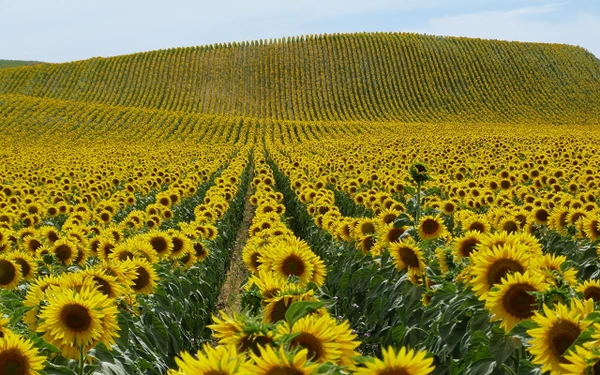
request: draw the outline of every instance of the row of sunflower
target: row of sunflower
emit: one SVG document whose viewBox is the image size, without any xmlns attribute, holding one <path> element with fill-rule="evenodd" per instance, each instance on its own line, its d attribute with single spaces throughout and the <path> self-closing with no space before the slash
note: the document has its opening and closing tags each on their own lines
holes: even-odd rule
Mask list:
<svg viewBox="0 0 600 375">
<path fill-rule="evenodd" d="M 150 171 L 150 179 L 160 179 L 168 189 L 138 201 L 149 205 L 143 210 L 130 210 L 106 200 L 73 204 L 71 197 L 77 197 L 80 190 L 73 192 L 66 201 L 73 207 L 63 221 L 45 221 L 40 225 L 18 229 L 15 222 L 0 229 L 2 252 L 0 259 L 1 312 L 5 314 L 0 323 L 1 341 L 0 360 L 3 373 L 36 374 L 45 366 L 45 371 L 67 373 L 98 371 L 102 373 L 135 373 L 160 374 L 174 364 L 173 357 L 183 347 L 195 347 L 205 334 L 205 326 L 218 296 L 218 289 L 208 281 L 217 282 L 226 269 L 229 256 L 225 249 L 234 241 L 227 232 L 235 228 L 243 202 L 245 177 L 248 152 L 243 150 L 214 181 L 208 180 L 229 157 L 231 146 L 212 146 L 213 153 L 196 159 L 197 151 L 185 148 L 167 159 L 166 168 L 130 167 L 126 162 L 118 178 L 126 179 L 132 168 L 136 180 Z M 72 174 L 74 170 L 57 163 L 57 170 L 47 169 L 47 173 L 77 181 L 112 179 L 100 172 L 91 158 L 83 160 L 81 174 Z M 26 184 L 18 188 L 9 182 L 4 184 L 3 197 L 22 197 L 27 194 L 46 201 L 43 184 L 29 179 L 28 184 L 38 190 L 30 191 Z M 162 220 L 170 219 L 163 213 L 170 208 L 174 221 L 168 230 L 152 229 L 148 223 L 155 214 Z M 124 218 L 119 222 L 108 224 L 101 220 L 102 212 L 110 212 L 107 208 L 115 209 L 113 219 Z M 8 177 L 15 173 L 7 162 Z M 131 160 L 141 161 L 140 155 L 133 154 Z M 171 166 L 186 160 L 183 168 Z M 194 219 L 194 208 L 201 214 Z"/>
<path fill-rule="evenodd" d="M 444 183 L 453 183 L 436 174 L 436 165 L 415 164 L 403 172 L 403 193 L 392 195 L 406 204 L 395 212 L 381 211 L 376 218 L 348 218 L 341 215 L 332 198 L 334 191 L 327 191 L 324 179 L 330 172 L 319 174 L 319 165 L 307 165 L 300 161 L 319 162 L 319 154 L 312 149 L 308 158 L 301 147 L 292 148 L 274 145 L 270 153 L 277 168 L 275 177 L 290 188 L 291 195 L 310 216 L 304 220 L 301 211 L 292 212 L 298 227 L 313 227 L 327 230 L 332 241 L 353 240 L 367 257 L 340 253 L 337 244 L 326 245 L 320 253 L 344 270 L 331 273 L 325 286 L 341 300 L 346 300 L 338 311 L 349 317 L 353 327 L 363 325 L 374 346 L 392 342 L 425 345 L 449 371 L 476 373 L 484 368 L 495 371 L 534 371 L 533 363 L 554 374 L 580 374 L 591 370 L 600 363 L 600 354 L 596 349 L 600 336 L 598 315 L 594 307 L 600 288 L 596 247 L 598 224 L 594 191 L 565 188 L 566 181 L 556 170 L 575 177 L 581 173 L 562 163 L 560 154 L 554 156 L 559 167 L 549 169 L 561 186 L 561 191 L 547 185 L 536 186 L 526 179 L 507 190 L 511 204 L 497 207 L 494 200 L 487 201 L 485 210 L 477 209 L 464 200 L 450 200 L 444 192 Z M 370 182 L 363 194 L 383 204 L 391 194 L 373 192 L 382 185 Z M 482 345 L 503 347 L 506 355 L 478 349 Z M 372 295 L 376 293 L 407 294 L 386 301 Z M 322 247 L 309 228 L 304 237 Z M 520 174 L 525 163 L 510 169 L 512 175 Z M 416 330 L 426 328 L 427 335 L 411 337 Z M 502 198 L 506 192 L 499 187 L 493 196 Z M 452 339 L 461 342 L 464 348 L 443 341 Z M 344 147 L 334 146 L 338 155 L 344 155 Z M 388 277 L 399 281 L 385 288 Z M 543 198 L 559 196 L 549 205 Z M 314 200 L 328 207 L 316 209 Z M 549 220 L 560 211 L 562 219 Z M 409 299 L 411 294 L 420 295 L 419 299 Z M 354 313 L 364 305 L 366 312 Z M 460 366 L 451 359 L 462 358 Z M 528 201 L 527 196 L 537 197 L 535 201 Z M 360 242 L 361 235 L 370 239 Z M 476 357 L 479 363 L 468 363 Z M 388 316 L 391 311 L 397 318 Z"/>
<path fill-rule="evenodd" d="M 179 368 L 169 374 L 205 374 L 209 373 L 248 374 L 257 372 L 263 374 L 282 373 L 313 374 L 326 372 L 368 374 L 395 371 L 413 374 L 429 374 L 433 369 L 433 358 L 426 358 L 427 353 L 423 351 L 417 352 L 403 348 L 397 352 L 391 348 L 383 351 L 382 359 L 360 357 L 356 349 L 360 344 L 347 321 L 340 320 L 331 315 L 315 295 L 326 280 L 326 265 L 310 248 L 307 243 L 298 238 L 285 224 L 285 207 L 282 203 L 283 195 L 276 191 L 273 173 L 264 156 L 265 149 L 257 148 L 254 152 L 255 177 L 252 182 L 254 193 L 250 199 L 255 215 L 249 228 L 249 238 L 243 250 L 243 260 L 250 274 L 245 289 L 243 313 L 228 314 L 223 311 L 213 318 L 214 323 L 210 326 L 217 346 L 207 344 L 194 356 L 185 352 L 176 360 Z"/>
</svg>

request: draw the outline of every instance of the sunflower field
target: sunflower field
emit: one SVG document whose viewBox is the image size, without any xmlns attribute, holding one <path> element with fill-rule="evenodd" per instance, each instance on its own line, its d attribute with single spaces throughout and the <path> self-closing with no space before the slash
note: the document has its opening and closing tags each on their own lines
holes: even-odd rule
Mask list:
<svg viewBox="0 0 600 375">
<path fill-rule="evenodd" d="M 343 55 L 355 48 L 365 54 L 405 47 L 421 61 L 430 61 L 427 48 L 415 47 L 425 36 L 353 35 L 163 51 L 112 59 L 8 69 L 0 75 L 0 327 L 0 375 L 72 374 L 259 375 L 593 374 L 600 373 L 600 122 L 596 105 L 583 108 L 565 125 L 576 104 L 600 93 L 599 67 L 580 94 L 569 83 L 562 86 L 573 97 L 555 108 L 553 98 L 529 114 L 514 108 L 496 123 L 503 110 L 478 112 L 475 97 L 437 113 L 433 102 L 401 109 L 401 91 L 387 91 L 384 86 L 366 96 L 345 92 L 323 75 L 320 85 L 298 88 L 287 107 L 268 98 L 272 94 L 287 96 L 269 85 L 292 88 L 295 75 L 306 81 L 297 59 L 284 66 L 289 75 L 272 76 L 257 69 L 248 81 L 264 79 L 260 86 L 243 86 L 265 96 L 244 104 L 238 92 L 228 103 L 195 101 L 193 96 L 173 96 L 174 86 L 144 98 L 138 72 L 120 68 L 135 63 L 168 65 L 170 55 L 192 60 L 192 51 L 217 62 L 214 75 L 221 83 L 233 77 L 222 66 L 235 48 L 268 55 L 272 63 L 280 67 L 278 48 L 307 48 L 315 60 L 324 50 Z M 463 50 L 468 40 L 441 39 L 426 46 Z M 544 45 L 510 45 L 503 52 L 521 56 Z M 554 46 L 557 70 L 575 50 Z M 84 74 L 90 63 L 101 75 L 116 70 L 113 82 Z M 345 94 L 359 101 L 338 107 L 333 102 Z M 394 54 L 386 55 L 376 69 L 391 69 Z M 129 91 L 111 91 L 123 81 L 133 82 Z M 436 74 L 426 73 L 420 79 L 441 85 Z M 478 122 L 463 117 L 466 110 L 482 119 Z M 527 86 L 514 97 L 515 102 L 527 96 Z M 339 74 L 358 75 L 358 71 L 339 69 Z M 546 99 L 541 94 L 533 98 L 533 106 Z M 566 69 L 564 75 L 576 76 L 576 68 Z M 441 93 L 427 100 L 445 102 Z M 509 93 L 493 92 L 497 101 Z M 320 100 L 312 91 L 325 90 Z M 213 83 L 216 91 L 228 86 Z"/>
</svg>

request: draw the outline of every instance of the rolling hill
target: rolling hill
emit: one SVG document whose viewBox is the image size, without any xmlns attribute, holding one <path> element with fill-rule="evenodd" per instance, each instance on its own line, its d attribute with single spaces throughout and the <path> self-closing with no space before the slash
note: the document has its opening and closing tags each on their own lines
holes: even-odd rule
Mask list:
<svg viewBox="0 0 600 375">
<path fill-rule="evenodd" d="M 0 59 L 0 69 L 5 68 L 9 68 L 21 66 L 29 66 L 33 65 L 42 64 L 42 62 L 32 61 L 12 60 L 6 60 Z"/>
<path fill-rule="evenodd" d="M 0 71 L 0 93 L 92 103 L 193 113 L 285 120 L 316 121 L 482 122 L 491 123 L 597 123 L 600 116 L 600 64 L 592 54 L 581 48 L 567 45 L 512 42 L 398 33 L 358 33 L 299 37 L 266 41 L 257 41 L 164 50 L 105 58 L 97 58 L 69 63 L 32 66 Z"/>
</svg>

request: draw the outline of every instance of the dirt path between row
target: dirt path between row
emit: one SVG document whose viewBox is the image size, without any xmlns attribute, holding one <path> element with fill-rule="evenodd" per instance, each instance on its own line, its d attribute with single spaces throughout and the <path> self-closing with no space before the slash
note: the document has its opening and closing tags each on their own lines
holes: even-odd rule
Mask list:
<svg viewBox="0 0 600 375">
<path fill-rule="evenodd" d="M 218 309 L 224 311 L 229 314 L 240 312 L 242 287 L 247 278 L 248 274 L 242 258 L 242 251 L 248 239 L 248 230 L 251 224 L 254 214 L 254 209 L 250 202 L 250 198 L 253 192 L 253 188 L 249 186 L 245 199 L 242 223 L 236 235 L 236 239 L 233 247 L 231 251 L 231 260 L 230 267 L 218 298 L 217 305 Z M 249 175 L 253 176 L 252 169 Z"/>
</svg>

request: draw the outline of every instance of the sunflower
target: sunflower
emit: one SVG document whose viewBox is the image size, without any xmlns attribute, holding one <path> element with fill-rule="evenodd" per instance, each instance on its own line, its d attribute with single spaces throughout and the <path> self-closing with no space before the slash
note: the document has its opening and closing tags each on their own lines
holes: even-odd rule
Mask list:
<svg viewBox="0 0 600 375">
<path fill-rule="evenodd" d="M 308 350 L 302 349 L 294 354 L 290 354 L 286 352 L 283 346 L 279 346 L 279 350 L 275 351 L 270 345 L 265 347 L 259 347 L 260 354 L 251 353 L 251 356 L 255 363 L 256 368 L 253 372 L 257 375 L 271 375 L 275 374 L 304 375 L 316 374 L 319 364 L 311 364 L 308 360 Z"/>
<path fill-rule="evenodd" d="M 486 233 L 490 232 L 491 228 L 490 224 L 484 217 L 477 215 L 473 215 L 468 217 L 463 220 L 462 225 L 463 230 L 468 231 L 477 231 L 481 233 Z"/>
<path fill-rule="evenodd" d="M 443 213 L 447 215 L 451 215 L 455 213 L 457 209 L 457 206 L 455 202 L 451 200 L 447 200 L 447 201 L 442 202 L 440 206 L 442 210 Z"/>
<path fill-rule="evenodd" d="M 91 278 L 99 291 L 110 298 L 118 299 L 123 297 L 127 293 L 127 289 L 123 285 L 119 283 L 117 277 L 109 275 L 102 269 L 87 269 L 82 272 L 83 276 L 87 278 Z"/>
<path fill-rule="evenodd" d="M 14 260 L 3 257 L 0 260 L 0 288 L 8 290 L 12 290 L 18 285 L 21 280 L 22 276 L 22 269 L 20 264 Z"/>
<path fill-rule="evenodd" d="M 335 322 L 330 316 L 326 315 L 320 316 L 309 315 L 298 319 L 291 327 L 286 321 L 278 326 L 278 332 L 279 336 L 292 335 L 296 336 L 290 342 L 291 348 L 299 347 L 308 350 L 308 359 L 314 362 L 322 363 L 331 362 L 338 362 L 342 354 L 335 340 Z"/>
<path fill-rule="evenodd" d="M 320 301 L 314 297 L 314 291 L 310 288 L 307 292 L 301 288 L 281 290 L 278 296 L 265 300 L 265 305 L 263 309 L 263 321 L 266 323 L 273 323 L 281 320 L 285 320 L 285 314 L 293 302 L 302 301 Z"/>
<path fill-rule="evenodd" d="M 42 240 L 41 240 L 35 236 L 29 236 L 25 239 L 23 247 L 26 251 L 31 254 L 35 254 L 38 248 L 39 248 L 43 245 Z"/>
<path fill-rule="evenodd" d="M 212 316 L 213 324 L 207 326 L 207 328 L 211 329 L 213 332 L 212 336 L 217 339 L 218 339 L 220 344 L 226 344 L 235 342 L 233 338 L 243 332 L 243 327 L 244 325 L 239 316 L 234 313 L 234 315 L 230 316 L 223 311 L 219 311 L 220 318 L 214 315 Z"/>
<path fill-rule="evenodd" d="M 179 357 L 174 358 L 179 370 L 170 370 L 166 375 L 212 375 L 217 374 L 221 375 L 250 374 L 253 368 L 250 362 L 246 360 L 245 356 L 238 353 L 234 345 L 224 345 L 213 347 L 209 344 L 203 344 L 203 350 L 197 352 L 197 358 L 195 358 L 187 352 L 182 352 Z"/>
<path fill-rule="evenodd" d="M 175 232 L 170 237 L 173 244 L 173 248 L 169 254 L 169 258 L 173 260 L 179 259 L 189 252 L 193 252 L 193 242 L 186 236 L 180 232 Z"/>
<path fill-rule="evenodd" d="M 61 349 L 65 358 L 78 359 L 78 347 L 91 348 L 98 342 L 102 340 L 109 348 L 114 342 L 114 338 L 119 336 L 116 332 L 119 328 L 117 322 L 118 309 L 113 300 L 93 288 L 83 288 L 77 294 L 69 290 L 62 292 L 57 289 L 52 289 L 57 293 L 47 294 L 47 305 L 42 306 L 39 316 L 41 321 L 35 331 L 43 333 L 43 339 Z"/>
<path fill-rule="evenodd" d="M 422 276 L 424 273 L 426 264 L 425 263 L 422 251 L 411 237 L 409 237 L 396 243 L 391 244 L 389 248 L 389 252 L 394 261 L 395 265 L 398 270 L 402 270 L 408 267 L 408 274 L 412 276 Z"/>
<path fill-rule="evenodd" d="M 173 243 L 170 236 L 163 232 L 157 230 L 153 230 L 146 234 L 144 238 L 153 248 L 160 257 L 165 257 L 169 255 L 173 248 Z"/>
<path fill-rule="evenodd" d="M 583 294 L 583 299 L 591 299 L 595 302 L 600 302 L 600 280 L 586 280 L 581 284 L 576 287 L 576 291 Z"/>
<path fill-rule="evenodd" d="M 401 212 L 397 210 L 393 209 L 385 209 L 377 216 L 378 224 L 381 225 L 393 224 L 393 223 L 398 216 L 399 216 Z"/>
<path fill-rule="evenodd" d="M 10 323 L 9 319 L 2 317 L 0 317 L 0 339 L 4 338 L 5 335 L 12 333 L 12 332 L 8 327 L 9 321 Z"/>
<path fill-rule="evenodd" d="M 14 262 L 15 262 L 21 266 L 22 277 L 27 280 L 33 279 L 37 273 L 37 263 L 33 257 L 27 253 L 20 251 L 15 251 L 10 253 L 6 258 Z"/>
<path fill-rule="evenodd" d="M 112 276 L 116 278 L 120 284 L 128 288 L 133 288 L 134 283 L 133 280 L 137 278 L 136 264 L 129 262 L 104 262 L 96 267 L 97 271 L 98 270 L 109 276 Z"/>
<path fill-rule="evenodd" d="M 277 275 L 287 279 L 290 276 L 295 276 L 299 278 L 300 285 L 305 285 L 311 282 L 321 286 L 324 282 L 324 278 L 326 271 L 322 260 L 312 252 L 307 243 L 294 237 L 287 237 L 277 242 L 264 251 L 267 256 L 263 255 L 259 260 L 263 263 L 262 268 L 265 269 L 269 268 Z"/>
<path fill-rule="evenodd" d="M 248 279 L 246 286 L 246 290 L 250 290 L 254 285 L 258 288 L 264 300 L 271 298 L 276 297 L 281 290 L 285 288 L 290 286 L 288 281 L 280 277 L 275 276 L 273 272 L 269 270 L 260 270 L 257 275 L 251 275 Z"/>
<path fill-rule="evenodd" d="M 413 375 L 425 375 L 430 374 L 434 371 L 433 358 L 426 358 L 428 352 L 422 351 L 407 350 L 404 346 L 397 353 L 391 346 L 386 349 L 382 349 L 382 359 L 376 358 L 366 364 L 366 368 L 360 368 L 354 373 L 357 375 L 388 375 L 392 374 Z"/>
<path fill-rule="evenodd" d="M 240 353 L 251 352 L 259 355 L 259 347 L 273 344 L 275 340 L 274 337 L 273 326 L 269 324 L 264 324 L 253 318 L 243 315 L 236 315 L 230 316 L 221 311 L 220 313 L 221 319 L 213 316 L 214 324 L 206 326 L 213 330 L 213 337 L 218 339 L 220 344 L 225 345 L 233 344 Z"/>
<path fill-rule="evenodd" d="M 261 260 L 260 262 L 261 254 L 260 247 L 255 245 L 248 242 L 242 251 L 242 257 L 245 265 L 248 270 L 252 273 L 257 273 L 261 264 Z"/>
<path fill-rule="evenodd" d="M 588 217 L 584 218 L 582 223 L 584 234 L 585 232 L 586 237 L 590 239 L 591 242 L 596 241 L 600 236 L 600 219 L 596 216 L 594 217 Z"/>
<path fill-rule="evenodd" d="M 558 231 L 562 232 L 564 227 L 565 227 L 569 224 L 568 219 L 569 213 L 569 209 L 566 207 L 560 207 L 560 206 L 553 209 L 550 215 L 548 222 L 549 227 Z"/>
<path fill-rule="evenodd" d="M 539 258 L 537 266 L 540 272 L 544 274 L 546 278 L 546 282 L 558 285 L 561 278 L 566 284 L 572 286 L 576 285 L 578 281 L 577 276 L 577 270 L 570 267 L 564 270 L 562 264 L 567 261 L 567 256 L 559 256 L 552 254 L 543 254 L 545 255 Z"/>
<path fill-rule="evenodd" d="M 564 355 L 565 363 L 560 364 L 562 370 L 561 374 L 568 375 L 577 375 L 592 374 L 590 375 L 600 374 L 600 354 L 597 350 L 595 351 L 578 345 L 574 349 L 574 351 L 570 351 Z"/>
<path fill-rule="evenodd" d="M 533 316 L 536 309 L 537 299 L 531 292 L 538 292 L 546 289 L 550 286 L 545 283 L 542 277 L 538 276 L 534 277 L 531 273 L 527 272 L 523 274 L 508 274 L 502 281 L 498 288 L 489 292 L 486 298 L 485 306 L 493 316 L 489 320 L 493 322 L 501 320 L 500 326 L 508 333 L 516 324 Z"/>
<path fill-rule="evenodd" d="M 79 252 L 78 246 L 73 242 L 65 238 L 56 241 L 52 244 L 51 251 L 55 256 L 60 263 L 64 265 L 72 265 L 75 261 L 78 256 Z"/>
<path fill-rule="evenodd" d="M 184 255 L 177 260 L 179 266 L 183 268 L 184 269 L 188 269 L 195 265 L 198 260 L 196 256 L 194 251 L 187 251 Z"/>
<path fill-rule="evenodd" d="M 398 242 L 402 236 L 408 228 L 404 226 L 405 227 L 399 227 L 395 228 L 392 223 L 391 224 L 383 225 L 378 228 L 378 242 L 382 242 L 382 245 L 386 246 L 391 243 Z"/>
<path fill-rule="evenodd" d="M 361 236 L 361 235 L 374 234 L 376 230 L 376 221 L 372 219 L 365 218 L 361 219 L 360 219 L 354 228 L 353 238 L 357 238 Z"/>
<path fill-rule="evenodd" d="M 200 241 L 197 241 L 193 243 L 194 254 L 196 258 L 196 261 L 203 261 L 209 256 L 210 252 L 210 251 L 207 245 Z"/>
<path fill-rule="evenodd" d="M 106 235 L 102 235 L 98 238 L 99 240 L 97 248 L 98 257 L 104 261 L 108 261 L 110 256 L 114 250 L 116 245 L 116 242 L 112 236 Z"/>
<path fill-rule="evenodd" d="M 123 263 L 127 263 L 132 265 L 135 271 L 136 275 L 132 280 L 133 282 L 132 288 L 136 293 L 140 293 L 146 295 L 151 294 L 157 284 L 158 276 L 154 268 L 151 263 L 144 259 L 137 258 Z"/>
<path fill-rule="evenodd" d="M 6 333 L 0 340 L 0 373 L 5 374 L 34 375 L 39 375 L 40 371 L 44 369 L 44 363 L 47 357 L 38 355 L 39 351 L 30 340 L 23 338 L 11 333 Z"/>
<path fill-rule="evenodd" d="M 366 235 L 362 235 L 357 239 L 356 244 L 356 248 L 362 252 L 365 255 L 370 252 L 376 243 L 376 239 L 374 235 L 368 234 Z"/>
<path fill-rule="evenodd" d="M 109 262 L 123 262 L 134 259 L 138 255 L 136 251 L 128 247 L 128 242 L 123 242 L 115 246 L 108 258 Z"/>
<path fill-rule="evenodd" d="M 429 239 L 443 237 L 446 233 L 446 229 L 441 218 L 441 217 L 425 216 L 421 218 L 418 227 L 418 231 L 420 239 Z"/>
<path fill-rule="evenodd" d="M 454 255 L 457 260 L 470 257 L 472 253 L 476 250 L 477 245 L 481 243 L 483 238 L 483 234 L 478 231 L 468 231 L 461 237 L 457 237 L 454 241 L 453 249 L 454 251 Z"/>
<path fill-rule="evenodd" d="M 500 284 L 507 275 L 511 273 L 523 273 L 529 269 L 533 255 L 528 251 L 528 247 L 520 244 L 507 244 L 494 246 L 490 251 L 486 249 L 479 252 L 476 256 L 472 257 L 472 268 L 471 272 L 473 276 L 471 282 L 473 290 L 483 300 L 491 288 L 497 284 Z"/>
<path fill-rule="evenodd" d="M 542 366 L 542 372 L 550 371 L 552 373 L 562 374 L 561 364 L 568 363 L 568 359 L 564 356 L 568 354 L 567 349 L 576 341 L 579 336 L 591 323 L 585 320 L 586 315 L 594 311 L 594 304 L 592 300 L 587 300 L 583 302 L 572 299 L 571 306 L 569 306 L 559 303 L 554 306 L 554 310 L 550 309 L 547 305 L 543 306 L 543 314 L 536 312 L 532 319 L 539 327 L 528 330 L 527 334 L 532 337 L 528 350 L 533 356 L 532 363 L 537 364 Z"/>
<path fill-rule="evenodd" d="M 512 216 L 508 216 L 503 218 L 498 222 L 497 229 L 500 231 L 502 231 L 506 232 L 510 234 L 518 232 L 521 228 L 520 221 Z"/>
</svg>

